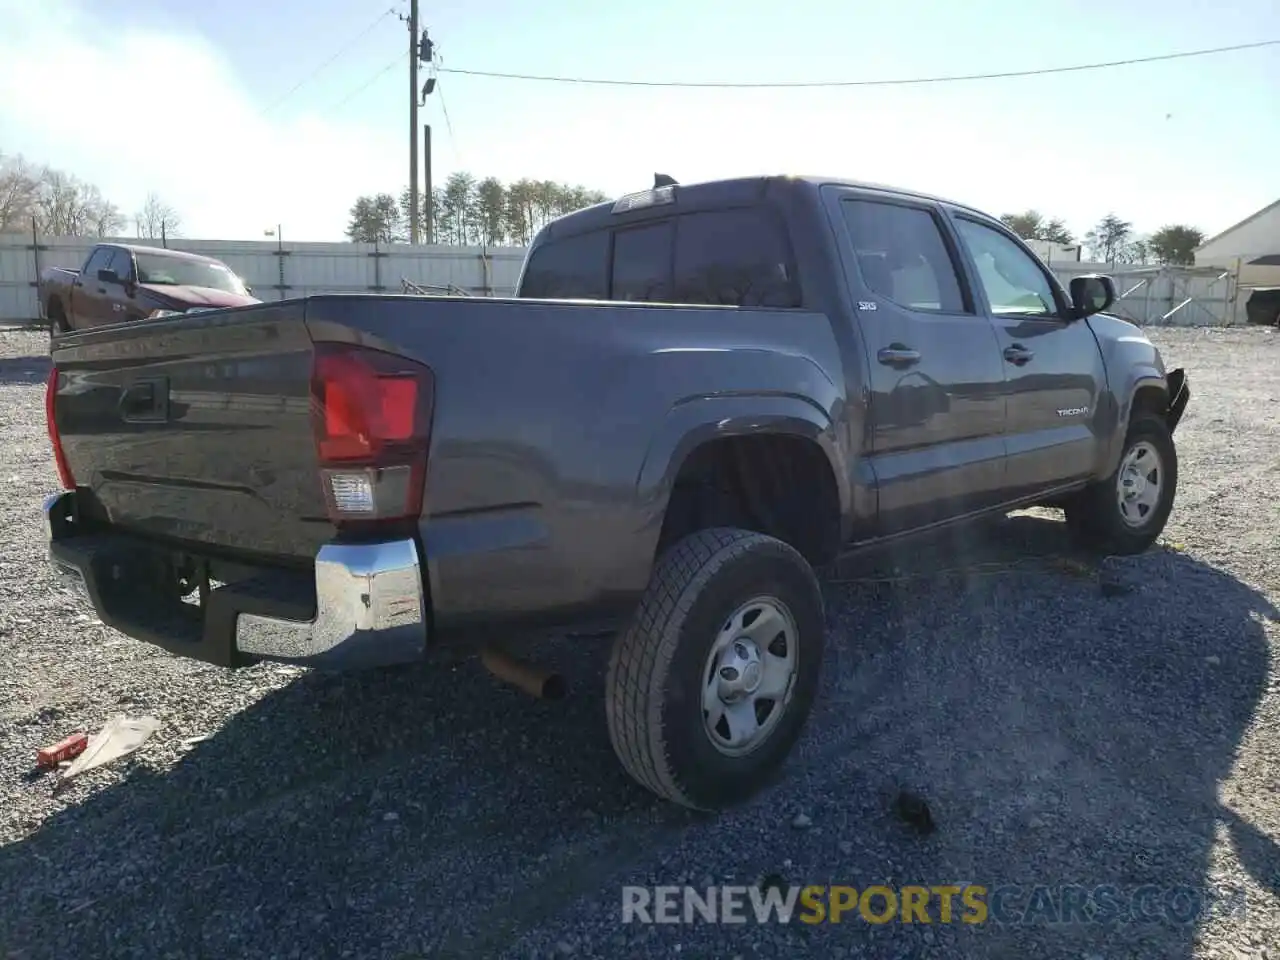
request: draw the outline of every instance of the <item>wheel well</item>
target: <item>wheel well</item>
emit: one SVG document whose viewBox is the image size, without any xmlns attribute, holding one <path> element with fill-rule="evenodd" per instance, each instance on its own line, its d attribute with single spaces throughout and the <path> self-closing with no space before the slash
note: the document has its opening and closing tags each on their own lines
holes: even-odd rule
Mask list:
<svg viewBox="0 0 1280 960">
<path fill-rule="evenodd" d="M 716 526 L 740 527 L 775 537 L 796 548 L 813 565 L 823 565 L 834 559 L 840 548 L 840 506 L 834 473 L 822 449 L 814 441 L 795 435 L 760 434 L 711 440 L 698 447 L 681 464 L 665 514 L 658 553 L 694 531 Z"/>
<path fill-rule="evenodd" d="M 1141 413 L 1148 413 L 1162 416 L 1165 412 L 1169 402 L 1168 394 L 1163 387 L 1152 385 L 1147 385 L 1140 388 L 1135 394 L 1131 407 L 1130 419 Z"/>
</svg>

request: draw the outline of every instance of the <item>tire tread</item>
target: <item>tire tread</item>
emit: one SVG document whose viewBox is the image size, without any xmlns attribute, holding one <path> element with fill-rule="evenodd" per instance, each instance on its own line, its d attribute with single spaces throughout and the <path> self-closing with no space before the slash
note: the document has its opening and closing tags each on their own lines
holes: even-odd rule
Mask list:
<svg viewBox="0 0 1280 960">
<path fill-rule="evenodd" d="M 724 566 L 755 550 L 780 549 L 805 562 L 789 545 L 761 534 L 737 528 L 709 528 L 694 533 L 677 542 L 661 557 L 635 616 L 611 649 L 606 682 L 606 720 L 616 754 L 628 774 L 652 792 L 687 807 L 701 809 L 677 777 L 663 742 L 663 691 L 680 638 L 682 626 L 706 583 Z"/>
</svg>

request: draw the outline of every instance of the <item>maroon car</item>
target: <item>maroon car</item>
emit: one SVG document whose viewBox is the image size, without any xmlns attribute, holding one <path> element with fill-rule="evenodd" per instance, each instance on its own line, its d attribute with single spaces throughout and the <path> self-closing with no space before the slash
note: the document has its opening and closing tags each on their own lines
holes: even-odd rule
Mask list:
<svg viewBox="0 0 1280 960">
<path fill-rule="evenodd" d="M 173 250 L 122 244 L 96 244 L 79 272 L 51 266 L 42 272 L 39 285 L 40 301 L 46 318 L 58 333 L 195 309 L 239 306 L 261 302 L 227 265 L 214 258 Z"/>
</svg>

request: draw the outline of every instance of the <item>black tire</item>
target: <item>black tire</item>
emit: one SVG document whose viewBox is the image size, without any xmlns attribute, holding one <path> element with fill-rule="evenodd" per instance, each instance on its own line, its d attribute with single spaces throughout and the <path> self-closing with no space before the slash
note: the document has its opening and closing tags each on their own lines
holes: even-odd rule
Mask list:
<svg viewBox="0 0 1280 960">
<path fill-rule="evenodd" d="M 1104 480 L 1085 489 L 1065 505 L 1066 521 L 1076 540 L 1089 549 L 1113 555 L 1129 555 L 1143 552 L 1153 544 L 1162 532 L 1171 513 L 1176 493 L 1178 469 L 1176 451 L 1168 425 L 1160 416 L 1138 412 L 1130 422 L 1117 468 Z M 1158 500 L 1136 524 L 1127 523 L 1119 505 L 1118 488 L 1126 459 L 1137 446 L 1145 443 L 1158 454 L 1160 490 Z"/>
<path fill-rule="evenodd" d="M 60 301 L 56 300 L 51 300 L 48 305 L 46 313 L 50 322 L 52 333 L 65 333 L 70 331 L 70 327 L 67 321 L 65 313 Z"/>
<path fill-rule="evenodd" d="M 633 779 L 659 796 L 693 809 L 713 810 L 746 800 L 770 781 L 800 735 L 816 694 L 825 639 L 825 624 L 821 591 L 811 567 L 794 548 L 776 539 L 741 529 L 715 528 L 698 531 L 675 543 L 660 559 L 634 619 L 612 648 L 606 682 L 606 713 L 610 740 L 623 767 Z M 708 659 L 729 617 L 756 597 L 779 601 L 795 628 L 795 665 L 787 695 L 768 706 L 764 724 L 773 726 L 750 752 L 730 757 L 715 745 L 704 721 L 702 693 L 709 678 Z M 773 709 L 782 711 L 776 720 L 770 720 Z"/>
</svg>

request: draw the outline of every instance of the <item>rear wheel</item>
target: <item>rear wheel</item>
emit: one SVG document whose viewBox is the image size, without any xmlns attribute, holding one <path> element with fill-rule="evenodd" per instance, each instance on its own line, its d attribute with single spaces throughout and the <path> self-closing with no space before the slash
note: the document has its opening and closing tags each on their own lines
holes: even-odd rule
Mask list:
<svg viewBox="0 0 1280 960">
<path fill-rule="evenodd" d="M 1172 510 L 1177 484 L 1177 456 L 1169 428 L 1161 417 L 1141 412 L 1131 421 L 1117 468 L 1108 478 L 1084 490 L 1065 505 L 1066 520 L 1073 533 L 1081 543 L 1092 549 L 1120 555 L 1140 553 L 1151 546 L 1162 532 Z"/>
<path fill-rule="evenodd" d="M 70 328 L 66 316 L 65 312 L 60 301 L 55 299 L 50 301 L 47 307 L 46 313 L 50 323 L 52 332 L 57 333 L 62 333 L 69 332 Z"/>
<path fill-rule="evenodd" d="M 747 799 L 767 783 L 799 737 L 816 693 L 825 633 L 821 593 L 812 569 L 795 549 L 775 538 L 739 529 L 718 528 L 699 531 L 680 540 L 661 558 L 634 620 L 612 648 L 606 684 L 607 724 L 616 754 L 630 776 L 658 796 L 695 809 L 715 809 Z"/>
</svg>

